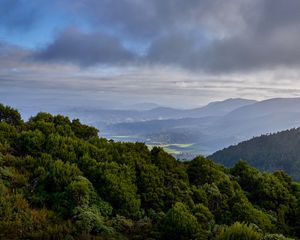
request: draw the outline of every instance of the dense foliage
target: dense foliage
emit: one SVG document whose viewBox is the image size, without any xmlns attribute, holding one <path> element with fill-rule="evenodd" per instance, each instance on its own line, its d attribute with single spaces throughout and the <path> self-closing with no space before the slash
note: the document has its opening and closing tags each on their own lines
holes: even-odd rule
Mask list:
<svg viewBox="0 0 300 240">
<path fill-rule="evenodd" d="M 97 129 L 81 124 L 79 120 L 72 121 L 62 115 L 53 116 L 47 113 L 39 113 L 24 123 L 16 110 L 0 104 L 0 239 L 166 239 L 182 240 L 187 239 L 283 239 L 300 237 L 300 185 L 291 181 L 290 177 L 283 172 L 263 173 L 249 166 L 244 162 L 240 162 L 229 170 L 200 156 L 189 162 L 179 162 L 160 148 L 155 147 L 150 151 L 144 143 L 119 143 L 99 138 Z"/>
<path fill-rule="evenodd" d="M 219 151 L 208 157 L 209 158 L 228 167 L 230 167 L 237 163 L 241 159 L 246 160 L 251 165 L 263 171 L 267 171 L 269 172 L 281 169 L 290 175 L 295 180 L 300 181 L 300 132 L 300 128 L 298 128 L 275 133 L 276 134 L 263 135 L 241 143 L 235 146 L 231 146 Z"/>
</svg>

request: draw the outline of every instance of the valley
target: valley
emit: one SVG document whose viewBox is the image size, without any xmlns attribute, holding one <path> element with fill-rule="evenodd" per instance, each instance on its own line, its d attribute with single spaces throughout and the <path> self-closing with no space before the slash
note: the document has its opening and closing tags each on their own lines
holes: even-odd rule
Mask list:
<svg viewBox="0 0 300 240">
<path fill-rule="evenodd" d="M 202 155 L 206 156 L 231 145 L 237 144 L 242 141 L 264 134 L 274 133 L 288 129 L 295 128 L 300 126 L 300 98 L 276 98 L 262 101 L 255 101 L 244 99 L 229 99 L 217 102 L 213 102 L 201 108 L 193 109 L 178 109 L 162 107 L 156 107 L 152 109 L 142 110 L 114 110 L 92 109 L 83 111 L 79 109 L 69 111 L 68 115 L 81 118 L 87 123 L 101 129 L 100 135 L 107 138 L 115 141 L 130 142 L 143 142 L 150 146 L 160 146 L 176 157 L 182 159 L 190 159 L 197 155 Z"/>
</svg>

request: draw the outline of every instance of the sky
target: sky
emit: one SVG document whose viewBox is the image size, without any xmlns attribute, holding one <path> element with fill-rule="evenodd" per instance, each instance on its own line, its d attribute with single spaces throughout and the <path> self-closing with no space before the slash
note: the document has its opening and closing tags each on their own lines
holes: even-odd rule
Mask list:
<svg viewBox="0 0 300 240">
<path fill-rule="evenodd" d="M 0 0 L 0 102 L 24 109 L 28 108 L 42 109 L 78 106 L 107 108 L 122 107 L 137 103 L 150 102 L 165 106 L 188 108 L 200 106 L 209 102 L 229 98 L 244 98 L 260 100 L 277 97 L 300 97 L 300 0 L 132 0 Z"/>
</svg>

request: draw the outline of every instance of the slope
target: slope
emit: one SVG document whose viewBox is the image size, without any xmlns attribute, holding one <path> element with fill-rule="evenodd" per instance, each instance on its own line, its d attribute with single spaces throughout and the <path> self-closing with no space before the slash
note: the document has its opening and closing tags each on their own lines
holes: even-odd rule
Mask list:
<svg viewBox="0 0 300 240">
<path fill-rule="evenodd" d="M 299 173 L 300 165 L 300 128 L 297 128 L 276 133 L 253 138 L 250 140 L 242 142 L 234 146 L 232 146 L 216 152 L 208 157 L 208 158 L 213 160 L 226 166 L 232 166 L 241 159 L 246 160 L 251 165 L 263 171 L 267 171 L 284 170 L 296 180 L 300 180 L 300 171 Z"/>
</svg>

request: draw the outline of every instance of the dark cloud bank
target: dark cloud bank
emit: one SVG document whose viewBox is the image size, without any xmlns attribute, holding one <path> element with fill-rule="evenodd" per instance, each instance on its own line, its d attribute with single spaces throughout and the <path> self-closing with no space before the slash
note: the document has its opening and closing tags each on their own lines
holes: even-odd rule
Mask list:
<svg viewBox="0 0 300 240">
<path fill-rule="evenodd" d="M 122 46 L 120 40 L 104 34 L 100 33 L 85 33 L 81 32 L 73 28 L 69 28 L 71 29 L 67 29 L 59 35 L 55 41 L 46 48 L 35 54 L 35 57 L 38 59 L 52 61 L 56 62 L 59 61 L 68 62 L 68 61 L 77 63 L 83 66 L 87 66 L 92 65 L 97 63 L 104 64 L 120 64 L 135 60 L 134 54 Z"/>
<path fill-rule="evenodd" d="M 300 63 L 300 0 L 230 0 L 226 1 L 216 0 L 150 0 L 146 1 L 126 0 L 113 1 L 83 0 L 65 1 L 60 5 L 64 10 L 65 14 L 79 21 L 85 21 L 89 26 L 89 30 L 83 30 L 76 25 L 59 32 L 53 42 L 33 53 L 35 59 L 39 61 L 62 62 L 70 62 L 85 66 L 100 64 L 108 65 L 141 64 L 176 66 L 191 70 L 207 71 L 212 73 L 245 71 L 271 69 L 279 67 L 297 68 Z M 10 15 L 1 18 L 2 23 L 7 25 L 22 26 L 23 18 L 26 26 L 33 25 L 34 19 L 28 17 L 36 6 L 26 7 L 23 13 L 19 10 L 24 1 L 11 1 L 11 6 L 5 0 L 3 11 L 9 11 Z M 135 49 L 135 46 L 140 46 L 144 50 Z M 13 18 L 16 14 L 20 18 Z M 4 10 L 9 7 L 13 9 Z"/>
</svg>

